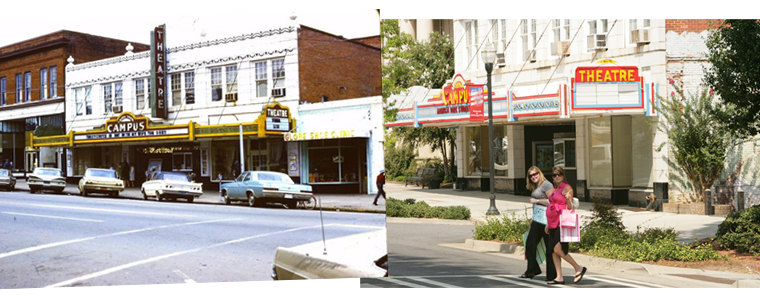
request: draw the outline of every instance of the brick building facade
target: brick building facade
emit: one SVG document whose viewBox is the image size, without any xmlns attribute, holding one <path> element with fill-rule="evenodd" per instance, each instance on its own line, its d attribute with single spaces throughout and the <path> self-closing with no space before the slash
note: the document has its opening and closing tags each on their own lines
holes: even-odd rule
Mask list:
<svg viewBox="0 0 760 300">
<path fill-rule="evenodd" d="M 61 153 L 38 151 L 27 147 L 29 133 L 39 125 L 49 124 L 58 128 L 65 128 L 64 106 L 65 90 L 65 68 L 68 57 L 73 56 L 79 61 L 85 62 L 123 54 L 129 42 L 110 38 L 91 35 L 72 31 L 63 30 L 1 47 L 0 52 L 0 130 L 2 143 L 0 147 L 0 161 L 7 159 L 14 162 L 14 169 L 22 172 L 31 170 L 40 155 L 47 156 L 57 156 L 51 160 L 58 163 L 49 166 L 62 167 Z M 150 46 L 138 43 L 131 43 L 136 51 L 148 50 Z"/>
</svg>

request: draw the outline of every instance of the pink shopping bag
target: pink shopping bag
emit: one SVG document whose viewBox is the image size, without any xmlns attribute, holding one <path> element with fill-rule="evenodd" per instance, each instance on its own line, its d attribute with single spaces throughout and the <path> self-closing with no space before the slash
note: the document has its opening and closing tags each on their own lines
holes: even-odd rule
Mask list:
<svg viewBox="0 0 760 300">
<path fill-rule="evenodd" d="M 560 226 L 561 240 L 561 242 L 580 242 L 580 231 L 578 219 L 578 215 L 574 213 L 575 219 L 575 226 L 571 227 L 568 227 Z"/>
</svg>

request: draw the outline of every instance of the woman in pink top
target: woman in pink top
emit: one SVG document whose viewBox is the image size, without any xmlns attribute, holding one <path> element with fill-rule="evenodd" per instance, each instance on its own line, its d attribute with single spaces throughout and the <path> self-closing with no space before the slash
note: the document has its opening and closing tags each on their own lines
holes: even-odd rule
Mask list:
<svg viewBox="0 0 760 300">
<path fill-rule="evenodd" d="M 573 195 L 573 191 L 569 184 L 565 182 L 565 173 L 563 167 L 554 167 L 552 174 L 555 185 L 549 198 L 550 204 L 547 209 L 547 224 L 545 230 L 549 237 L 549 244 L 551 245 L 547 250 L 547 255 L 551 250 L 557 277 L 553 280 L 546 283 L 551 284 L 564 284 L 561 267 L 561 259 L 565 260 L 572 265 L 576 272 L 574 282 L 579 282 L 583 277 L 587 269 L 578 265 L 568 252 L 569 250 L 569 243 L 559 242 L 561 241 L 559 225 L 560 222 L 559 217 L 564 208 L 570 210 L 574 209 L 572 203 Z"/>
</svg>

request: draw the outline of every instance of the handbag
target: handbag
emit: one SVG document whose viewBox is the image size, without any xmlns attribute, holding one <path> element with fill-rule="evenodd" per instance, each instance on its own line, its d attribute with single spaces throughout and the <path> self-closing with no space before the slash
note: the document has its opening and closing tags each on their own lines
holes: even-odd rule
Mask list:
<svg viewBox="0 0 760 300">
<path fill-rule="evenodd" d="M 568 210 L 564 209 L 561 214 L 560 217 L 560 227 L 576 227 L 578 222 L 578 216 L 576 212 L 576 210 Z"/>
<path fill-rule="evenodd" d="M 578 220 L 578 216 L 579 215 L 575 214 L 575 227 L 564 227 L 560 226 L 560 242 L 580 242 L 580 228 Z"/>
<path fill-rule="evenodd" d="M 532 220 L 535 222 L 545 225 L 547 224 L 547 220 L 546 213 L 547 207 L 542 205 L 534 204 L 533 207 L 533 213 Z"/>
<path fill-rule="evenodd" d="M 536 259 L 538 264 L 540 265 L 545 263 L 546 259 L 546 247 L 542 237 L 539 241 L 536 252 Z M 523 241 L 524 249 L 527 249 L 527 240 L 529 233 L 529 231 L 523 234 Z M 527 254 L 524 253 L 524 260 L 527 260 Z"/>
</svg>

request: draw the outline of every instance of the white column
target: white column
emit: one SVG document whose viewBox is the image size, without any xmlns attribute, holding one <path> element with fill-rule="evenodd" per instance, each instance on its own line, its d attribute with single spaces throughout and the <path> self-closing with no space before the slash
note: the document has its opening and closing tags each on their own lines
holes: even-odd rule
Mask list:
<svg viewBox="0 0 760 300">
<path fill-rule="evenodd" d="M 465 175 L 464 171 L 466 158 L 464 156 L 465 142 L 464 144 L 465 127 L 460 126 L 457 128 L 456 143 L 456 148 L 455 153 L 457 169 L 457 177 L 460 178 L 464 177 Z"/>
<path fill-rule="evenodd" d="M 524 145 L 525 144 L 524 129 L 524 125 L 506 125 L 507 129 L 507 136 L 509 145 L 508 152 L 508 159 L 509 169 L 508 178 L 525 178 L 527 170 L 527 166 L 531 163 L 526 161 Z"/>
<path fill-rule="evenodd" d="M 586 162 L 588 161 L 587 140 L 587 128 L 586 130 L 587 118 L 583 118 L 581 119 L 576 119 L 575 121 L 576 133 L 575 131 L 576 141 L 576 155 L 577 177 L 578 180 L 586 180 Z"/>
</svg>

